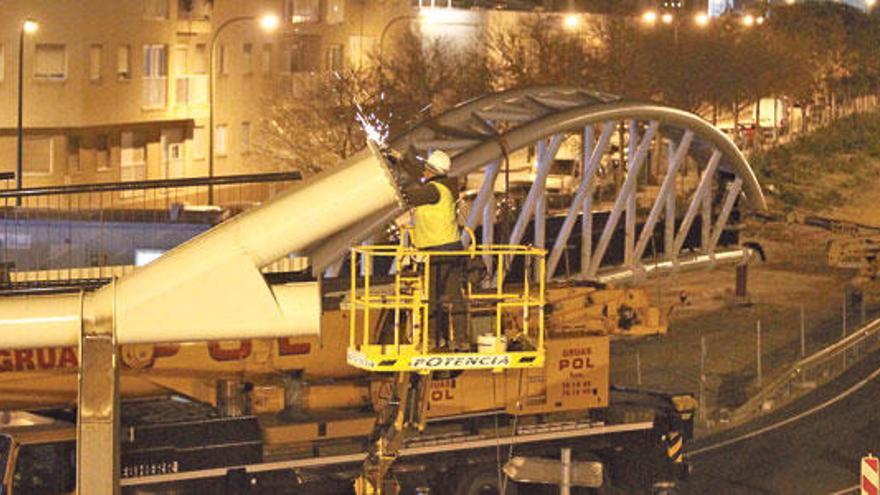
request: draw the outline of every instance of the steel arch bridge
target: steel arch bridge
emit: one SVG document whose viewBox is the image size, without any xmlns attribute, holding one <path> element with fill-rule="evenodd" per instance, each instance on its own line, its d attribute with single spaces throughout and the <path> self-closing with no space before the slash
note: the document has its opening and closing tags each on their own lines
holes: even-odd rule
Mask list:
<svg viewBox="0 0 880 495">
<path fill-rule="evenodd" d="M 483 242 L 490 242 L 494 235 L 497 183 L 509 179 L 511 163 L 526 154 L 530 183 L 506 243 L 521 243 L 532 228 L 531 242 L 548 250 L 547 277 L 560 276 L 557 269 L 572 239 L 578 238 L 579 273 L 564 275 L 606 283 L 636 282 L 647 276 L 726 263 L 745 263 L 753 253 L 748 247 L 721 244 L 722 233 L 728 228 L 735 205 L 755 212 L 767 209 L 759 183 L 742 153 L 724 133 L 694 114 L 657 104 L 629 101 L 615 95 L 567 87 L 533 87 L 500 92 L 467 101 L 393 139 L 390 145 L 399 150 L 410 150 L 422 155 L 439 148 L 453 156 L 452 176 L 482 176 L 465 222 L 470 229 L 481 228 Z M 378 215 L 354 229 L 340 233 L 310 253 L 315 270 L 331 269 L 352 244 L 363 240 L 403 212 L 397 208 Z M 577 150 L 569 199 L 556 213 L 548 210 L 547 199 L 551 192 L 548 180 L 556 157 L 564 144 L 570 148 L 573 141 Z M 550 246 L 546 238 L 548 215 L 553 218 L 558 231 Z M 621 165 L 612 180 L 607 173 L 616 155 Z M 612 245 L 622 253 L 610 255 Z M 580 235 L 571 235 L 577 226 Z"/>
</svg>

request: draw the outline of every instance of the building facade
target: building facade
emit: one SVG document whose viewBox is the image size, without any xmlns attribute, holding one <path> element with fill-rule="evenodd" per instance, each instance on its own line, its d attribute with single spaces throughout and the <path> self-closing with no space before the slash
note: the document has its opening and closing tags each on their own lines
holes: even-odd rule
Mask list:
<svg viewBox="0 0 880 495">
<path fill-rule="evenodd" d="M 32 18 L 40 26 L 36 32 L 23 35 L 24 132 L 23 151 L 23 187 L 202 176 L 208 175 L 209 151 L 209 80 L 211 69 L 211 40 L 215 35 L 214 175 L 246 174 L 272 171 L 252 152 L 269 94 L 296 83 L 297 76 L 364 63 L 389 19 L 413 12 L 408 1 L 382 0 L 6 0 L 0 20 L 0 172 L 15 171 L 18 107 L 19 42 L 23 20 Z M 263 31 L 257 19 L 271 13 L 282 20 L 275 31 Z M 284 169 L 297 169 L 296 163 Z"/>
</svg>

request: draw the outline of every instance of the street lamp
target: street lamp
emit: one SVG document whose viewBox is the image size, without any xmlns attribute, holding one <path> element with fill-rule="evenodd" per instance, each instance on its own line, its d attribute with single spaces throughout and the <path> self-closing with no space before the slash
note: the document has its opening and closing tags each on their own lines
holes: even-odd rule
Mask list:
<svg viewBox="0 0 880 495">
<path fill-rule="evenodd" d="M 208 203 L 213 205 L 213 185 L 211 180 L 214 176 L 214 137 L 215 133 L 214 124 L 215 93 L 214 88 L 215 84 L 216 60 L 216 42 L 219 36 L 226 27 L 238 22 L 250 22 L 257 21 L 259 26 L 265 31 L 269 32 L 277 28 L 281 22 L 276 14 L 267 14 L 260 17 L 259 19 L 254 16 L 242 16 L 230 18 L 222 23 L 214 32 L 210 40 L 209 85 L 208 91 L 209 95 L 209 166 L 208 174 L 209 178 L 208 193 Z"/>
<path fill-rule="evenodd" d="M 707 13 L 703 12 L 699 12 L 694 18 L 694 23 L 699 27 L 704 27 L 708 25 L 710 19 Z"/>
<path fill-rule="evenodd" d="M 24 69 L 23 71 L 24 55 L 24 48 L 25 34 L 33 34 L 38 30 L 39 26 L 35 20 L 31 19 L 27 19 L 21 24 L 19 46 L 18 73 L 18 110 L 17 133 L 17 151 L 16 180 L 17 190 L 21 190 L 23 186 L 22 178 L 23 174 L 23 91 Z M 21 196 L 17 196 L 16 203 L 19 207 L 21 204 Z"/>
<path fill-rule="evenodd" d="M 641 19 L 644 24 L 648 25 L 652 25 L 656 23 L 658 17 L 656 12 L 652 10 L 648 10 L 642 14 Z"/>
<path fill-rule="evenodd" d="M 746 14 L 742 19 L 741 21 L 744 27 L 752 27 L 755 23 L 755 17 L 750 14 Z"/>
<path fill-rule="evenodd" d="M 577 14 L 573 13 L 569 13 L 564 16 L 563 21 L 563 25 L 565 29 L 570 31 L 574 31 L 578 29 L 581 23 L 581 17 Z"/>
<path fill-rule="evenodd" d="M 670 13 L 664 13 L 661 18 L 662 22 L 665 24 L 670 24 L 674 20 L 674 16 Z"/>
</svg>

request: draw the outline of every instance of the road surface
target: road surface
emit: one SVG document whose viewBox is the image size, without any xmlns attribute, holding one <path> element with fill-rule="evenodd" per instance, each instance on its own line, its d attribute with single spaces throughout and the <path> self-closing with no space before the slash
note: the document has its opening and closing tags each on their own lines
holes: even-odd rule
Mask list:
<svg viewBox="0 0 880 495">
<path fill-rule="evenodd" d="M 839 378 L 787 407 L 728 432 L 701 439 L 690 446 L 687 456 L 695 468 L 691 479 L 681 487 L 681 493 L 708 494 L 824 494 L 839 492 L 857 486 L 860 458 L 864 453 L 880 453 L 880 352 L 875 352 Z"/>
</svg>

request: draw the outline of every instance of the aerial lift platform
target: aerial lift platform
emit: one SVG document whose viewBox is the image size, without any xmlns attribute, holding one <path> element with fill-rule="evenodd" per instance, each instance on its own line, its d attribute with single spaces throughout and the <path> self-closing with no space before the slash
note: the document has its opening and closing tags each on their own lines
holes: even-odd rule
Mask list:
<svg viewBox="0 0 880 495">
<path fill-rule="evenodd" d="M 350 332 L 347 362 L 353 366 L 367 371 L 396 373 L 390 393 L 377 415 L 361 477 L 356 480 L 355 490 L 358 495 L 394 495 L 400 490 L 395 480 L 385 478 L 409 432 L 424 431 L 428 390 L 433 373 L 481 369 L 498 372 L 512 368 L 536 368 L 544 365 L 544 328 L 545 250 L 529 246 L 513 245 L 477 245 L 472 231 L 468 230 L 471 241 L 466 249 L 445 251 L 424 250 L 407 245 L 407 230 L 397 245 L 360 246 L 351 250 Z M 431 301 L 440 295 L 431 293 L 431 260 L 438 257 L 457 258 L 460 263 L 481 263 L 485 257 L 495 258 L 497 270 L 479 287 L 468 277 L 463 295 L 469 316 L 480 315 L 480 320 L 493 322 L 486 332 L 474 339 L 469 329 L 448 328 L 448 341 L 467 342 L 464 349 L 451 350 L 440 346 L 439 332 L 431 328 Z M 394 272 L 393 284 L 374 287 L 370 268 L 376 258 L 389 258 Z M 519 283 L 505 283 L 515 258 L 521 258 Z M 384 325 L 373 326 L 370 319 L 384 311 L 389 319 Z M 359 258 L 364 268 L 363 286 L 359 286 L 356 269 Z M 465 333 L 456 337 L 455 332 Z"/>
</svg>

